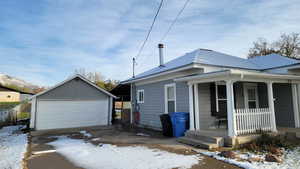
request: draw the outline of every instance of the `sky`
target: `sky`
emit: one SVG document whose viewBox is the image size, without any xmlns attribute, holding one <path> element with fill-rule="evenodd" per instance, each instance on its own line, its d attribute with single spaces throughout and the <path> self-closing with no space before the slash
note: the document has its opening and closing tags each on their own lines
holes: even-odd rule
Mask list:
<svg viewBox="0 0 300 169">
<path fill-rule="evenodd" d="M 84 69 L 88 72 L 99 72 L 107 79 L 124 80 L 132 76 L 132 57 L 136 55 L 147 33 L 159 4 L 161 0 L 37 0 L 0 0 L 0 73 L 8 74 L 40 86 L 51 86 L 65 79 L 73 74 L 76 69 Z M 216 1 L 208 0 L 190 0 L 186 8 L 164 41 L 165 47 L 165 62 L 199 48 L 206 48 L 240 57 L 246 58 L 249 49 L 257 38 L 264 37 L 270 41 L 275 40 L 283 33 L 300 32 L 300 0 L 220 0 Z M 186 0 L 165 0 L 146 46 L 137 60 L 136 72 L 140 73 L 148 69 L 158 66 L 159 59 L 157 45 L 170 24 L 184 4 Z"/>
</svg>

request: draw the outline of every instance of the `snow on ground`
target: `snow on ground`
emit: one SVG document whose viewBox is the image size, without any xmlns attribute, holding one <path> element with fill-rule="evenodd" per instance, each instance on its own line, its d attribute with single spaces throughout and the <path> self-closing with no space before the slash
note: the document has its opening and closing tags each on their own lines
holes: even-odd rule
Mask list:
<svg viewBox="0 0 300 169">
<path fill-rule="evenodd" d="M 21 126 L 10 126 L 6 127 L 3 127 L 0 131 L 0 168 L 9 169 L 21 169 L 22 167 L 22 161 L 26 152 L 27 146 L 27 135 L 25 134 L 15 133 L 15 131 L 20 130 Z"/>
<path fill-rule="evenodd" d="M 57 152 L 61 154 L 67 158 L 76 165 L 84 168 L 91 169 L 137 169 L 143 168 L 144 169 L 156 169 L 185 168 L 189 168 L 195 164 L 199 164 L 200 156 L 198 155 L 182 155 L 159 150 L 160 149 L 150 149 L 145 147 L 139 146 L 134 146 L 118 147 L 114 145 L 108 144 L 101 144 L 98 146 L 85 142 L 81 139 L 72 139 L 65 136 L 60 136 L 56 141 L 48 143 L 56 148 Z"/>
<path fill-rule="evenodd" d="M 84 130 L 80 131 L 80 133 L 86 137 L 88 137 L 88 138 L 92 137 L 92 135 L 86 131 Z"/>
<path fill-rule="evenodd" d="M 226 162 L 232 164 L 239 166 L 246 169 L 262 169 L 260 168 L 269 169 L 300 169 L 300 147 L 297 148 L 291 151 L 285 151 L 283 161 L 282 163 L 268 162 L 255 162 L 239 161 L 235 159 L 230 159 L 222 157 L 217 154 L 220 152 L 202 152 L 202 154 L 207 155 Z M 264 158 L 264 155 L 257 155 L 252 153 L 248 153 L 246 154 L 242 154 L 239 156 L 243 159 L 247 159 L 253 157 L 259 157 Z M 239 154 L 239 153 L 237 150 L 236 152 Z"/>
</svg>

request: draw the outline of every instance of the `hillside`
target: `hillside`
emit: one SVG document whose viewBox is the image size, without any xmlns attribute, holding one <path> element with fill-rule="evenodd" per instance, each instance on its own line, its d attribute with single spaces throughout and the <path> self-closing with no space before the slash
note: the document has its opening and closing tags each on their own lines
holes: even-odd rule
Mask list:
<svg viewBox="0 0 300 169">
<path fill-rule="evenodd" d="M 39 88 L 39 86 L 35 85 L 34 85 L 23 80 L 18 78 L 3 74 L 0 73 L 0 84 L 7 87 L 16 89 L 21 90 L 25 92 L 33 92 L 34 90 Z"/>
</svg>

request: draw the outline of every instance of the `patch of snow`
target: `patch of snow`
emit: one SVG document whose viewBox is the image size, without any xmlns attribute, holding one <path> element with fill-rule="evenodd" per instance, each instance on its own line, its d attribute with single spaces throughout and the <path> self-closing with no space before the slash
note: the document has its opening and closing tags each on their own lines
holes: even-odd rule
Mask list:
<svg viewBox="0 0 300 169">
<path fill-rule="evenodd" d="M 136 135 L 138 136 L 149 137 L 150 135 L 149 134 L 141 133 L 137 133 Z"/>
<path fill-rule="evenodd" d="M 22 126 L 9 126 L 7 127 L 3 127 L 0 131 L 0 167 L 6 169 L 18 169 L 22 168 L 22 161 L 26 152 L 27 146 L 27 134 L 21 134 L 16 132 L 22 128 Z"/>
<path fill-rule="evenodd" d="M 229 159 L 224 157 L 218 156 L 219 152 L 200 152 L 203 154 L 228 163 L 233 164 L 246 169 L 262 169 L 260 168 L 269 169 L 300 169 L 300 147 L 298 147 L 293 150 L 287 151 L 286 150 L 283 156 L 283 162 L 281 163 L 269 162 L 263 161 L 265 162 L 253 162 L 243 161 L 239 161 L 236 159 Z M 246 160 L 250 158 L 254 158 L 256 157 L 263 158 L 264 160 L 265 155 L 257 155 L 249 152 L 247 153 L 240 154 L 240 152 L 236 151 L 241 159 Z"/>
<path fill-rule="evenodd" d="M 182 155 L 159 150 L 160 149 L 150 149 L 146 147 L 138 146 L 117 147 L 117 146 L 109 144 L 101 144 L 100 146 L 96 146 L 90 143 L 85 142 L 81 139 L 73 139 L 63 136 L 58 138 L 58 140 L 48 143 L 56 148 L 57 152 L 61 154 L 67 158 L 76 165 L 84 168 L 93 169 L 141 169 L 139 168 L 148 169 L 154 169 L 189 168 L 196 164 L 198 164 L 200 159 L 200 155 Z"/>
<path fill-rule="evenodd" d="M 88 138 L 92 137 L 92 135 L 86 131 L 84 130 L 80 131 L 80 133 L 86 137 L 88 137 Z"/>
<path fill-rule="evenodd" d="M 94 138 L 90 140 L 94 141 L 100 141 L 102 139 L 100 138 Z"/>
</svg>

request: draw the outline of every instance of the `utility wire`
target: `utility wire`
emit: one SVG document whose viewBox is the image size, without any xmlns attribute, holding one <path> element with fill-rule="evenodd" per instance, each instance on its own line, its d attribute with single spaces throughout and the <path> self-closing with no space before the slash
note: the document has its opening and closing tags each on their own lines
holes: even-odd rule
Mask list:
<svg viewBox="0 0 300 169">
<path fill-rule="evenodd" d="M 173 21 L 170 25 L 168 29 L 163 36 L 160 41 L 161 43 L 163 41 L 171 30 L 174 25 L 177 21 L 179 17 L 182 13 L 186 7 L 190 0 L 186 0 L 186 1 L 181 9 Z"/>
<path fill-rule="evenodd" d="M 163 5 L 163 1 L 165 0 L 161 0 L 160 4 L 157 11 L 152 23 L 148 32 L 146 38 L 143 43 L 141 47 L 138 52 L 138 54 L 134 57 L 136 61 L 137 59 L 140 55 L 148 39 L 153 28 L 155 22 L 162 6 Z"/>
</svg>

